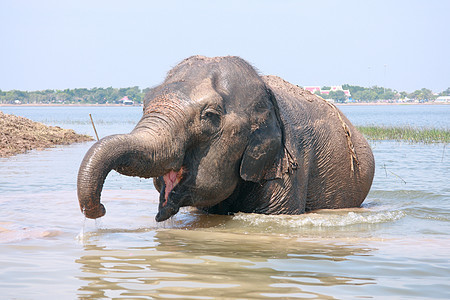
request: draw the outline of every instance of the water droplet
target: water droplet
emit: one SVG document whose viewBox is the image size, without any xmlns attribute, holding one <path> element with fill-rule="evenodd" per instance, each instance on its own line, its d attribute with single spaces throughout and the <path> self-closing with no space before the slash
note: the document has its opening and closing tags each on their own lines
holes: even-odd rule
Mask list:
<svg viewBox="0 0 450 300">
<path fill-rule="evenodd" d="M 97 229 L 101 229 L 103 225 L 102 222 L 102 218 L 99 218 L 95 219 L 95 225 Z"/>
</svg>

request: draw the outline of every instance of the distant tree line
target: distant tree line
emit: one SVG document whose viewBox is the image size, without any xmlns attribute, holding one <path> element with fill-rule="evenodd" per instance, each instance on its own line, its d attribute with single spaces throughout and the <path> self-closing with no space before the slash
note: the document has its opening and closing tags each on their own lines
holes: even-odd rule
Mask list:
<svg viewBox="0 0 450 300">
<path fill-rule="evenodd" d="M 415 91 L 411 93 L 403 92 L 399 92 L 393 89 L 375 86 L 369 88 L 345 84 L 341 87 L 345 90 L 349 90 L 351 95 L 352 100 L 360 102 L 372 102 L 380 100 L 384 100 L 389 101 L 389 100 L 396 101 L 402 99 L 406 99 L 417 100 L 421 102 L 425 102 L 435 100 L 439 96 L 450 96 L 450 87 L 436 96 L 431 90 L 424 88 Z M 348 100 L 344 92 L 339 90 L 337 91 L 330 91 L 326 97 L 342 103 Z M 323 97 L 325 97 L 318 91 L 315 93 Z M 329 87 L 323 87 L 322 90 L 329 90 Z"/>
<path fill-rule="evenodd" d="M 328 99 L 332 99 L 336 102 L 340 103 L 344 103 L 347 99 L 347 96 L 343 91 L 339 90 L 337 91 L 331 91 L 327 94 L 322 94 L 320 91 L 316 91 L 315 94 Z M 328 90 L 331 88 L 327 87 L 323 87 L 322 90 Z"/>
<path fill-rule="evenodd" d="M 142 103 L 144 96 L 148 89 L 141 90 L 136 85 L 135 87 L 121 88 L 114 88 L 110 87 L 106 88 L 91 88 L 93 89 L 82 88 L 59 90 L 26 91 L 13 90 L 9 91 L 4 91 L 0 90 L 0 103 L 9 104 L 19 103 L 34 104 L 59 104 L 112 104 L 119 103 L 121 99 L 126 96 L 137 104 Z"/>
<path fill-rule="evenodd" d="M 150 89 L 148 88 L 141 90 L 138 86 L 125 88 L 114 88 L 110 87 L 106 88 L 81 88 L 60 90 L 22 91 L 17 90 L 5 91 L 0 90 L 0 103 L 7 104 L 21 103 L 28 104 L 90 104 L 114 104 L 118 103 L 126 96 L 137 104 L 142 104 L 145 93 Z M 424 88 L 411 93 L 401 92 L 387 88 L 375 86 L 369 88 L 344 84 L 342 88 L 350 91 L 352 100 L 360 102 L 371 102 L 381 100 L 392 100 L 394 101 L 407 98 L 424 102 L 433 100 L 440 96 L 450 96 L 450 87 L 438 95 L 434 95 L 431 90 Z M 321 95 L 320 92 L 315 92 L 323 97 L 334 99 L 337 102 L 346 102 L 347 98 L 343 91 L 330 91 L 329 95 Z M 322 90 L 331 89 L 323 86 Z"/>
</svg>

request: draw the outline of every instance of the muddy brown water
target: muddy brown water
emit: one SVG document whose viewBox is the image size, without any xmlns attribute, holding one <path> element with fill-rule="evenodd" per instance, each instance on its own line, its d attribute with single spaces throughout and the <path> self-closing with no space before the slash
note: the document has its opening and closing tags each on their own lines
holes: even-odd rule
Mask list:
<svg viewBox="0 0 450 300">
<path fill-rule="evenodd" d="M 443 144 L 429 145 L 389 142 L 371 142 L 378 165 L 373 187 L 362 208 L 320 211 L 299 216 L 267 216 L 251 214 L 237 214 L 233 216 L 204 215 L 185 208 L 172 219 L 163 223 L 155 223 L 158 195 L 149 180 L 125 177 L 113 172 L 107 177 L 103 199 L 108 214 L 98 221 L 84 219 L 79 210 L 76 194 L 76 175 L 80 161 L 92 143 L 63 146 L 43 151 L 36 151 L 0 160 L 0 299 L 48 299 L 50 295 L 56 299 L 165 299 L 169 298 L 190 299 L 297 299 L 338 299 L 361 298 L 390 299 L 450 299 L 450 184 L 450 154 Z M 140 116 L 140 108 L 81 108 L 67 112 L 67 108 L 22 108 L 22 115 L 52 125 L 75 129 L 80 132 L 92 134 L 87 111 L 92 113 L 100 135 L 131 131 Z M 390 114 L 393 119 L 402 120 L 387 108 L 373 108 L 384 112 L 371 112 L 365 107 L 349 108 L 346 114 L 356 125 L 364 114 Z M 448 122 L 429 112 L 436 121 L 448 126 Z M 421 122 L 430 122 L 423 113 Z"/>
</svg>

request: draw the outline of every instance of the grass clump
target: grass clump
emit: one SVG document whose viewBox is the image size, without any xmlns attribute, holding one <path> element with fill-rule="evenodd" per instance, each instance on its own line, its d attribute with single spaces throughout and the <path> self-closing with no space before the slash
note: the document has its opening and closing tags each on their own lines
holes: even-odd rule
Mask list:
<svg viewBox="0 0 450 300">
<path fill-rule="evenodd" d="M 372 140 L 388 140 L 405 141 L 415 143 L 450 143 L 450 130 L 446 129 L 426 128 L 416 128 L 409 126 L 396 127 L 378 126 L 357 126 L 357 128 L 367 139 Z"/>
</svg>

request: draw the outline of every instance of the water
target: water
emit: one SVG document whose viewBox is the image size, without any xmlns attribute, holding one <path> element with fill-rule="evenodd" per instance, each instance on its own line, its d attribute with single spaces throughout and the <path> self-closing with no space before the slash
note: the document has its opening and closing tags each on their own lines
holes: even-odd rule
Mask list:
<svg viewBox="0 0 450 300">
<path fill-rule="evenodd" d="M 449 183 L 450 165 L 450 150 L 442 144 L 428 145 L 391 142 L 371 142 L 376 160 L 376 173 L 372 189 L 362 208 L 320 211 L 299 216 L 268 216 L 249 214 L 238 214 L 234 216 L 207 216 L 185 209 L 172 219 L 161 224 L 154 222 L 159 198 L 150 180 L 122 176 L 113 172 L 108 176 L 102 198 L 107 210 L 106 216 L 99 221 L 85 220 L 80 213 L 76 193 L 76 176 L 80 162 L 92 142 L 59 147 L 42 151 L 34 151 L 0 161 L 0 299 L 48 299 L 50 294 L 54 299 L 146 299 L 151 298 L 212 299 L 216 298 L 273 299 L 281 298 L 318 299 L 378 298 L 387 299 L 450 299 L 450 187 Z M 1 107 L 2 112 L 20 115 L 49 124 L 74 129 L 81 133 L 93 134 L 88 113 L 92 114 L 100 136 L 130 131 L 141 116 L 141 107 Z M 343 106 L 342 111 L 357 125 L 380 124 L 449 128 L 450 106 Z"/>
<path fill-rule="evenodd" d="M 417 127 L 448 129 L 450 128 L 450 107 L 447 105 L 371 105 L 367 107 L 366 106 L 350 105 L 338 106 L 343 111 L 345 115 L 349 117 L 353 124 L 358 125 L 408 126 Z"/>
</svg>

